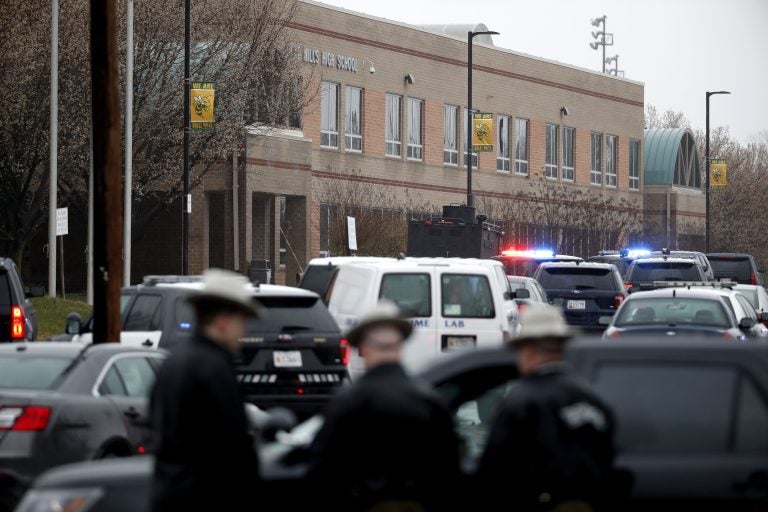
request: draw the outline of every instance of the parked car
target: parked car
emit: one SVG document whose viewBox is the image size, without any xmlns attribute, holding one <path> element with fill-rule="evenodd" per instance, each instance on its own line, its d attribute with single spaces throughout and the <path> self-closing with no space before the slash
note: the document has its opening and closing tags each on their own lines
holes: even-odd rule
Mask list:
<svg viewBox="0 0 768 512">
<path fill-rule="evenodd" d="M 586 261 L 598 263 L 610 263 L 616 266 L 623 278 L 624 277 L 629 266 L 634 260 L 642 257 L 646 257 L 650 255 L 650 251 L 646 249 L 636 249 L 608 250 L 601 250 L 598 255 L 589 257 Z"/>
<path fill-rule="evenodd" d="M 749 302 L 755 310 L 758 316 L 758 320 L 768 327 L 768 293 L 764 287 L 757 285 L 747 285 L 739 284 L 731 288 L 734 290 L 742 294 Z"/>
<path fill-rule="evenodd" d="M 714 281 L 715 279 L 714 272 L 710 263 L 706 255 L 700 252 L 695 251 L 675 250 L 663 249 L 660 251 L 652 251 L 648 257 L 659 257 L 668 256 L 676 258 L 688 258 L 697 260 L 700 264 L 705 276 L 705 281 Z"/>
<path fill-rule="evenodd" d="M 741 253 L 708 253 L 707 257 L 711 263 L 714 271 L 715 278 L 719 280 L 726 279 L 742 284 L 747 284 L 765 286 L 763 277 L 753 256 Z"/>
<path fill-rule="evenodd" d="M 765 484 L 768 457 L 768 345 L 729 343 L 688 338 L 674 342 L 665 338 L 626 339 L 622 344 L 595 340 L 575 340 L 567 350 L 567 359 L 579 376 L 610 404 L 617 417 L 617 467 L 630 472 L 634 482 L 625 511 L 704 510 L 711 512 L 766 512 L 768 503 L 768 488 Z M 514 351 L 483 349 L 449 355 L 419 375 L 444 398 L 452 413 L 463 449 L 465 470 L 470 476 L 488 438 L 488 424 L 481 420 L 480 410 L 503 397 L 504 390 L 518 378 Z M 147 510 L 153 463 L 151 457 L 138 457 L 128 460 L 82 463 L 52 470 L 38 479 L 17 512 L 52 510 L 41 506 L 52 501 L 86 503 L 90 512 L 142 512 Z M 278 502 L 283 510 L 309 509 L 315 497 L 308 491 L 304 479 L 309 444 L 322 424 L 321 416 L 311 418 L 260 447 L 263 480 L 259 489 L 259 499 L 267 503 Z M 470 501 L 474 491 L 470 479 L 463 482 L 462 494 Z"/>
<path fill-rule="evenodd" d="M 549 300 L 545 290 L 541 286 L 535 279 L 529 277 L 517 276 L 507 276 L 516 303 L 520 314 L 528 305 L 536 303 L 542 303 L 547 304 Z"/>
<path fill-rule="evenodd" d="M 0 343 L 4 342 L 24 340 L 36 340 L 38 332 L 37 316 L 34 306 L 27 296 L 20 274 L 16 265 L 10 258 L 0 257 Z"/>
<path fill-rule="evenodd" d="M 678 258 L 667 256 L 661 257 L 643 258 L 635 260 L 630 266 L 624 278 L 626 287 L 628 292 L 651 290 L 656 287 L 655 282 L 679 281 L 692 282 L 702 282 L 707 279 L 698 260 L 687 258 Z"/>
<path fill-rule="evenodd" d="M 276 285 L 247 285 L 254 298 L 267 312 L 266 318 L 250 320 L 247 325 L 240 356 L 237 362 L 238 379 L 246 399 L 261 408 L 280 406 L 288 407 L 301 416 L 314 413 L 325 405 L 330 397 L 348 378 L 347 366 L 350 356 L 349 347 L 336 323 L 316 293 L 298 288 Z M 203 286 L 198 276 L 147 276 L 142 284 L 125 288 L 121 292 L 122 330 L 120 343 L 132 346 L 157 347 L 173 350 L 174 345 L 187 341 L 195 329 L 194 311 L 185 298 Z M 90 343 L 91 334 L 86 326 L 72 341 Z"/>
<path fill-rule="evenodd" d="M 533 277 L 535 272 L 540 264 L 547 262 L 584 262 L 583 258 L 567 255 L 554 254 L 554 251 L 546 249 L 538 250 L 519 250 L 509 249 L 501 252 L 501 254 L 490 258 L 502 262 L 504 266 L 506 274 L 516 276 Z"/>
<path fill-rule="evenodd" d="M 605 317 L 600 320 L 607 328 L 603 336 L 608 339 L 643 336 L 666 336 L 671 337 L 712 336 L 728 340 L 741 340 L 765 336 L 765 327 L 757 323 L 755 315 L 743 296 L 728 289 L 715 289 L 711 287 L 682 286 L 678 287 L 671 286 L 654 290 L 634 293 L 630 295 L 613 318 Z"/>
<path fill-rule="evenodd" d="M 541 263 L 534 277 L 546 291 L 550 303 L 561 308 L 568 323 L 589 331 L 603 331 L 598 319 L 604 316 L 612 316 L 627 296 L 623 281 L 616 267 L 612 264 L 600 263 Z"/>
<path fill-rule="evenodd" d="M 405 258 L 396 260 L 365 263 L 351 263 L 341 266 L 332 281 L 328 309 L 342 330 L 347 330 L 356 324 L 361 317 L 383 299 L 394 302 L 415 327 L 409 343 L 404 346 L 404 362 L 411 370 L 420 367 L 445 351 L 478 347 L 499 346 L 518 331 L 518 310 L 501 263 L 490 260 L 451 258 Z M 353 349 L 349 372 L 353 378 L 363 373 L 364 369 L 362 361 Z"/>
<path fill-rule="evenodd" d="M 11 472 L 21 482 L 27 482 L 49 468 L 71 462 L 146 453 L 149 433 L 147 421 L 148 395 L 155 381 L 156 372 L 165 356 L 165 352 L 132 347 L 111 343 L 84 346 L 70 343 L 21 343 L 0 345 L 0 471 Z"/>
</svg>

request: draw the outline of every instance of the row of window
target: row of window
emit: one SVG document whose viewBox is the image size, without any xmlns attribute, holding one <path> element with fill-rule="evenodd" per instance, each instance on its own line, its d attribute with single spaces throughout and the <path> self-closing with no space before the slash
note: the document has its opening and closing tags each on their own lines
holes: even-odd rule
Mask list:
<svg viewBox="0 0 768 512">
<path fill-rule="evenodd" d="M 529 171 L 529 120 L 515 117 L 511 127 L 509 115 L 498 115 L 496 125 L 496 145 L 497 171 L 510 172 L 512 161 L 516 174 L 526 176 Z M 547 178 L 575 181 L 575 128 L 547 124 L 545 136 L 545 174 Z M 618 136 L 592 132 L 590 154 L 590 184 L 615 188 L 618 182 Z M 338 117 L 339 85 L 332 82 L 321 82 L 321 147 L 336 150 L 339 146 Z M 362 152 L 362 113 L 363 89 L 346 85 L 345 98 L 346 120 L 344 138 L 344 146 L 347 151 Z M 423 99 L 406 97 L 406 159 L 419 161 L 423 159 Z M 385 156 L 402 157 L 401 119 L 403 96 L 387 93 L 385 119 Z M 444 137 L 443 160 L 446 165 L 459 165 L 459 106 L 444 105 Z M 629 185 L 630 190 L 639 190 L 640 141 L 630 140 L 628 169 Z M 469 154 L 466 138 L 463 143 L 465 166 L 468 158 L 472 158 L 472 166 L 477 167 L 477 152 Z M 469 130 L 469 112 L 464 108 L 463 115 L 464 134 Z M 514 133 L 514 158 L 512 158 L 509 140 Z"/>
</svg>

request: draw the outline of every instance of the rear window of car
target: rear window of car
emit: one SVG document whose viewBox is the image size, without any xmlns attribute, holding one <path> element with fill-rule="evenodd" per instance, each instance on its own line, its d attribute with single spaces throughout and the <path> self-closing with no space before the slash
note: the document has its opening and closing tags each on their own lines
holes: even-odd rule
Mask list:
<svg viewBox="0 0 768 512">
<path fill-rule="evenodd" d="M 336 267 L 331 265 L 310 265 L 307 269 L 301 280 L 299 287 L 317 293 L 322 296 L 325 294 Z"/>
<path fill-rule="evenodd" d="M 409 317 L 431 317 L 430 277 L 427 273 L 413 273 L 406 274 L 398 273 L 386 273 L 382 278 L 379 298 L 392 301 L 397 305 L 404 316 Z"/>
<path fill-rule="evenodd" d="M 714 300 L 691 298 L 665 298 L 630 298 L 621 309 L 616 318 L 614 325 L 621 327 L 640 325 L 683 325 L 687 324 L 720 328 L 730 328 L 730 321 L 726 310 L 719 300 Z"/>
<path fill-rule="evenodd" d="M 260 303 L 267 311 L 263 318 L 251 319 L 246 324 L 246 336 L 255 333 L 271 332 L 298 333 L 305 330 L 338 332 L 339 328 L 323 303 L 318 297 L 297 297 L 259 297 L 256 302 Z"/>
<path fill-rule="evenodd" d="M 750 260 L 745 257 L 729 257 L 725 258 L 709 257 L 715 276 L 719 278 L 730 278 L 740 282 L 744 282 L 749 283 L 751 279 L 752 268 Z"/>
<path fill-rule="evenodd" d="M 19 389 L 40 390 L 51 389 L 58 379 L 74 358 L 60 357 L 45 357 L 14 354 L 7 356 L 0 356 L 0 389 Z"/>
<path fill-rule="evenodd" d="M 488 280 L 486 276 L 482 275 L 456 274 L 442 274 L 441 280 L 442 317 L 481 318 L 495 318 L 495 310 Z"/>
<path fill-rule="evenodd" d="M 637 282 L 670 281 L 700 281 L 702 277 L 695 262 L 652 262 L 636 263 L 629 276 L 628 281 Z"/>
<path fill-rule="evenodd" d="M 9 278 L 7 271 L 0 269 L 0 306 L 10 306 L 12 302 L 11 299 L 10 287 Z"/>
<path fill-rule="evenodd" d="M 576 289 L 581 290 L 595 289 L 600 290 L 613 290 L 617 289 L 617 284 L 612 270 L 608 268 L 570 267 L 553 267 L 551 268 L 542 268 L 537 278 L 538 281 L 544 289 L 568 289 L 572 290 Z"/>
</svg>

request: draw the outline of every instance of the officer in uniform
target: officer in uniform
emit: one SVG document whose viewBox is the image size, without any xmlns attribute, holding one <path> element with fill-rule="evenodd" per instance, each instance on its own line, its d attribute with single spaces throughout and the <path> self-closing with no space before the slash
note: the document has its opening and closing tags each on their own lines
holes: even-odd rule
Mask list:
<svg viewBox="0 0 768 512">
<path fill-rule="evenodd" d="M 400 363 L 402 345 L 412 332 L 411 324 L 400 317 L 398 309 L 393 303 L 382 303 L 367 315 L 347 335 L 350 345 L 357 348 L 366 365 L 366 373 L 333 399 L 323 425 L 311 447 L 310 477 L 318 488 L 314 496 L 320 496 L 324 502 L 321 508 L 348 511 L 386 511 L 413 512 L 451 509 L 452 495 L 459 472 L 458 444 L 449 411 L 429 388 L 408 376 Z"/>
<path fill-rule="evenodd" d="M 612 413 L 599 398 L 582 384 L 570 377 L 567 364 L 563 361 L 565 345 L 573 333 L 559 310 L 549 305 L 530 305 L 521 315 L 521 333 L 511 343 L 517 354 L 520 378 L 503 399 L 491 429 L 485 451 L 480 460 L 477 475 L 480 496 L 487 500 L 488 510 L 588 512 L 598 509 L 605 503 L 613 472 L 614 448 L 614 422 Z"/>
</svg>

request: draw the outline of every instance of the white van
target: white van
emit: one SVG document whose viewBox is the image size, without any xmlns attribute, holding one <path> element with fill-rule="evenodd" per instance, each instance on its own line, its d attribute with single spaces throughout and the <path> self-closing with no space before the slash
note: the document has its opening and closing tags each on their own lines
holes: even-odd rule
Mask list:
<svg viewBox="0 0 768 512">
<path fill-rule="evenodd" d="M 489 260 L 446 258 L 408 258 L 383 262 L 351 263 L 339 267 L 329 287 L 329 311 L 344 332 L 355 325 L 363 315 L 383 299 L 394 301 L 414 326 L 412 338 L 404 347 L 404 364 L 412 371 L 447 350 L 477 347 L 499 347 L 518 331 L 517 303 L 511 298 L 509 285 L 501 262 Z M 362 362 L 354 352 L 349 369 L 353 378 L 364 372 Z"/>
</svg>

